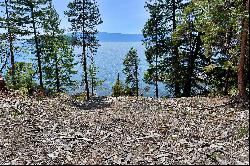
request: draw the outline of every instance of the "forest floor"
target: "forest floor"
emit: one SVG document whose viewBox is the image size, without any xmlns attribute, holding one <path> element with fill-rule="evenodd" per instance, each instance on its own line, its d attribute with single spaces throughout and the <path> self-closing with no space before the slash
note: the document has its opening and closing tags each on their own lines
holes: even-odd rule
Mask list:
<svg viewBox="0 0 250 166">
<path fill-rule="evenodd" d="M 88 102 L 78 100 L 66 95 L 60 95 L 56 97 L 46 98 L 25 97 L 13 92 L 8 94 L 0 94 L 0 165 L 9 164 L 93 164 L 185 164 L 231 164 L 249 165 L 249 108 L 243 107 L 236 103 L 232 103 L 230 99 L 225 97 L 210 98 L 206 97 L 198 97 L 166 99 L 162 99 L 123 97 L 114 98 L 112 97 L 98 97 Z M 245 104 L 249 107 L 249 101 Z"/>
</svg>

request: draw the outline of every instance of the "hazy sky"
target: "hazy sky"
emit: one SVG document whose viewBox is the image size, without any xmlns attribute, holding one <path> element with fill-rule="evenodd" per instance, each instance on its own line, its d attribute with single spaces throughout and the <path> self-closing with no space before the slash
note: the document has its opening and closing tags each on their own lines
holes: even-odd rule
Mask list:
<svg viewBox="0 0 250 166">
<path fill-rule="evenodd" d="M 142 33 L 141 31 L 148 17 L 148 15 L 145 9 L 144 8 L 145 0 L 97 0 L 103 22 L 104 23 L 99 26 L 98 25 L 98 30 L 102 32 L 110 32 L 131 33 Z M 62 27 L 69 27 L 70 23 L 67 21 L 67 17 L 64 15 L 64 11 L 67 10 L 67 5 L 70 0 L 54 0 L 54 4 L 56 9 L 59 14 L 62 21 L 61 22 Z"/>
</svg>

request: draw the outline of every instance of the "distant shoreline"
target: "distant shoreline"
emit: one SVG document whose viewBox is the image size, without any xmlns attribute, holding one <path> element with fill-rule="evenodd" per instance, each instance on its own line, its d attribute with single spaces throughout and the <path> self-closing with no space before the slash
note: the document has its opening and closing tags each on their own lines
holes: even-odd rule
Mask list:
<svg viewBox="0 0 250 166">
<path fill-rule="evenodd" d="M 142 42 L 143 38 L 143 35 L 141 34 L 128 34 L 116 33 L 100 32 L 97 35 L 97 40 L 98 38 L 99 42 Z M 67 36 L 71 36 L 72 34 L 72 32 L 66 34 Z M 79 32 L 76 34 L 80 36 L 82 34 Z"/>
</svg>

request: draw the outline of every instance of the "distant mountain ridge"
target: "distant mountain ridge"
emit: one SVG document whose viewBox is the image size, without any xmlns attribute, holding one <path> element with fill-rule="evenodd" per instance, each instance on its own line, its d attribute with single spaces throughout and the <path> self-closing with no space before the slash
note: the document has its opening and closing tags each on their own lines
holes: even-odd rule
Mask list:
<svg viewBox="0 0 250 166">
<path fill-rule="evenodd" d="M 143 35 L 141 34 L 128 34 L 116 33 L 100 32 L 99 32 L 97 36 L 98 40 L 101 42 L 141 42 L 143 39 Z M 72 35 L 70 34 L 66 34 L 70 36 Z M 81 34 L 80 32 L 79 34 Z"/>
<path fill-rule="evenodd" d="M 98 39 L 102 42 L 141 42 L 143 38 L 143 35 L 141 34 L 130 34 L 114 33 L 100 32 L 98 35 Z"/>
</svg>

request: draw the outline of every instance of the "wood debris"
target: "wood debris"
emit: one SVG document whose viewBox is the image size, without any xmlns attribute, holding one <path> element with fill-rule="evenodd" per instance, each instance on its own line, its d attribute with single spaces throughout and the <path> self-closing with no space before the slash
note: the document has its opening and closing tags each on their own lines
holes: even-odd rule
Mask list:
<svg viewBox="0 0 250 166">
<path fill-rule="evenodd" d="M 26 164 L 124 164 L 211 164 L 249 164 L 249 110 L 236 106 L 228 105 L 229 98 L 213 98 L 199 97 L 172 99 L 162 99 L 122 97 L 115 98 L 111 97 L 99 97 L 89 101 L 80 101 L 66 95 L 62 95 L 52 98 L 40 98 L 24 97 L 10 92 L 7 96 L 0 95 L 0 164 L 11 164 L 15 165 Z"/>
</svg>

